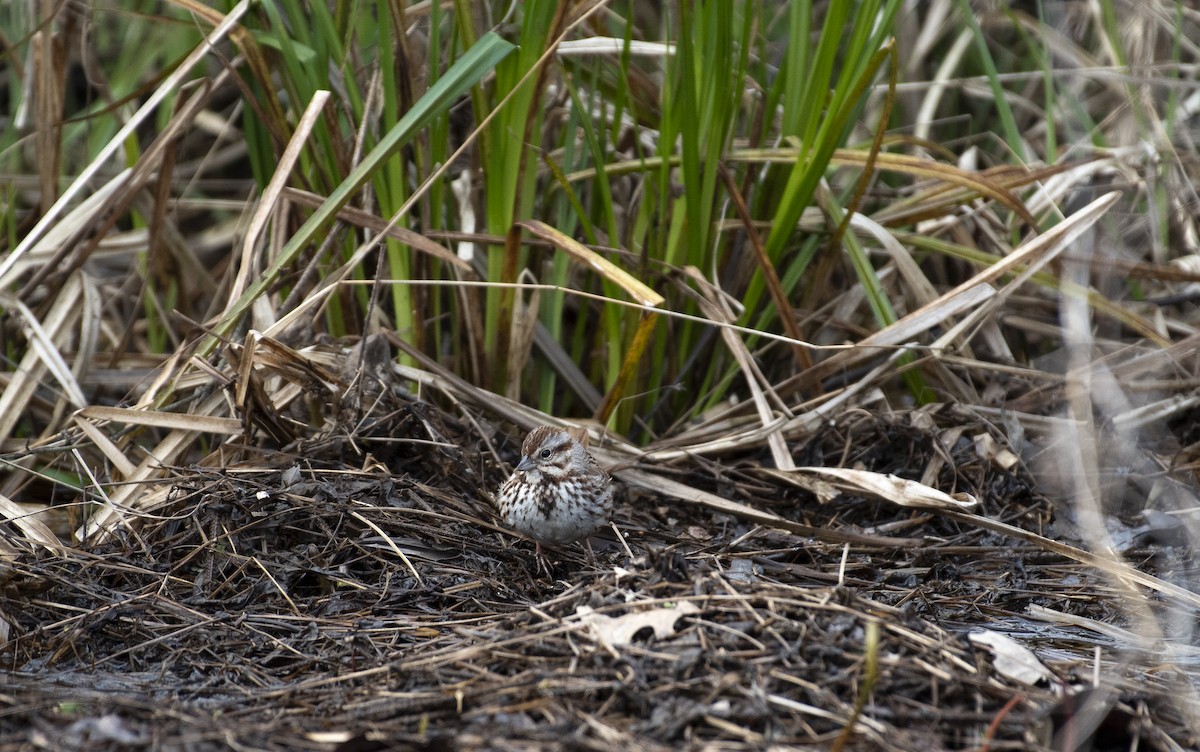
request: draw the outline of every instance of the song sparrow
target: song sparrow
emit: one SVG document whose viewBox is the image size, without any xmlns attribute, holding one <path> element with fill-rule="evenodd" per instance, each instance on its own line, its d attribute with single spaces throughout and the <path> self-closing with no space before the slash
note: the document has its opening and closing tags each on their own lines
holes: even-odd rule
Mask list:
<svg viewBox="0 0 1200 752">
<path fill-rule="evenodd" d="M 591 535 L 609 521 L 613 506 L 613 493 L 609 477 L 587 450 L 587 433 L 581 429 L 566 430 L 549 426 L 532 429 L 523 442 L 521 459 L 513 473 L 501 487 L 498 496 L 498 510 L 510 527 L 535 540 L 541 562 L 541 544 L 563 544 Z"/>
</svg>

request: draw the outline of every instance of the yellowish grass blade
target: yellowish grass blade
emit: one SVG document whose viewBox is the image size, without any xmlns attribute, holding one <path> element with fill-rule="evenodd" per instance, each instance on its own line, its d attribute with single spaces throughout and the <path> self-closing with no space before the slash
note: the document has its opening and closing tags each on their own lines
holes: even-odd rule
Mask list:
<svg viewBox="0 0 1200 752">
<path fill-rule="evenodd" d="M 528 220 L 514 223 L 569 254 L 573 260 L 593 270 L 596 274 L 620 287 L 639 304 L 654 308 L 660 306 L 665 301 L 661 295 L 624 270 L 572 238 L 538 220 Z M 630 346 L 626 353 L 616 382 L 609 391 L 593 417 L 604 424 L 612 414 L 637 370 L 642 356 L 649 343 L 657 318 L 657 313 L 643 310 Z"/>
<path fill-rule="evenodd" d="M 79 273 L 69 276 L 63 290 L 55 299 L 43 322 L 39 322 L 32 312 L 19 300 L 10 296 L 2 296 L 4 307 L 20 313 L 28 334 L 29 348 L 17 367 L 0 397 L 0 439 L 8 438 L 26 411 L 27 403 L 42 382 L 43 375 L 49 372 L 59 384 L 63 398 L 75 406 L 85 405 L 87 401 L 70 368 L 62 358 L 59 348 L 75 335 L 73 330 L 84 312 L 79 302 L 83 296 L 83 288 Z"/>
<path fill-rule="evenodd" d="M 242 434 L 242 425 L 239 420 L 232 418 L 223 418 L 207 415 L 165 412 L 160 411 L 99 406 L 89 406 L 76 413 L 81 417 L 99 421 L 108 421 L 120 423 L 185 431 L 234 435 Z"/>
<path fill-rule="evenodd" d="M 4 517 L 13 523 L 24 535 L 29 540 L 52 550 L 61 550 L 62 545 L 57 536 L 43 523 L 31 515 L 28 511 L 5 496 L 0 495 L 0 517 Z"/>
<path fill-rule="evenodd" d="M 228 296 L 231 303 L 242 295 L 261 265 L 256 263 L 255 252 L 259 239 L 271 216 L 276 210 L 282 193 L 291 176 L 294 167 L 308 141 L 309 134 L 318 121 L 322 110 L 330 97 L 330 92 L 318 90 L 313 97 L 299 121 L 280 159 L 277 167 L 258 202 L 245 234 L 238 274 Z"/>
</svg>

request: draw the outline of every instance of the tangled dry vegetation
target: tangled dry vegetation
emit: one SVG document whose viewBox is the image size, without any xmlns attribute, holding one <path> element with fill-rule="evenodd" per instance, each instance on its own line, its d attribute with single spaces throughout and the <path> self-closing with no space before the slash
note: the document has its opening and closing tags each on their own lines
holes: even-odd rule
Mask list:
<svg viewBox="0 0 1200 752">
<path fill-rule="evenodd" d="M 930 168 L 881 152 L 877 169 L 932 172 L 905 186 L 873 185 L 870 216 L 841 228 L 880 245 L 876 273 L 897 320 L 878 327 L 863 286 L 829 253 L 813 272 L 846 284 L 788 322 L 807 339 L 738 329 L 726 292 L 696 267 L 666 268 L 660 287 L 687 291 L 737 382 L 729 400 L 632 441 L 586 418 L 595 455 L 614 475 L 619 500 L 613 530 L 597 537 L 594 562 L 576 544 L 555 552 L 551 577 L 537 571 L 532 546 L 499 525 L 490 496 L 515 462 L 524 432 L 557 420 L 515 400 L 523 367 L 559 369 L 579 405 L 600 406 L 604 398 L 518 308 L 510 315 L 514 381 L 489 390 L 387 326 L 387 298 L 344 266 L 318 274 L 324 246 L 297 255 L 284 281 L 257 277 L 299 223 L 294 213 L 332 205 L 307 191 L 275 185 L 247 206 L 245 174 L 223 183 L 204 172 L 242 153 L 191 119 L 207 107 L 229 115 L 241 93 L 220 71 L 182 108 L 122 182 L 114 177 L 50 222 L 49 201 L 15 217 L 0 272 L 8 365 L 0 398 L 4 469 L 0 497 L 0 749 L 297 750 L 587 749 L 1176 750 L 1200 747 L 1196 578 L 1199 332 L 1197 328 L 1197 97 L 1175 108 L 1177 142 L 1082 151 L 1053 165 Z M 393 228 L 391 234 L 439 263 L 480 329 L 479 269 L 459 260 L 450 243 L 504 249 L 503 236 Z M 565 253 L 613 283 L 637 255 L 557 236 L 546 224 L 519 224 L 543 253 Z M 371 237 L 354 260 L 373 259 L 388 216 L 337 205 L 338 228 Z M 732 166 L 798 158 L 738 142 L 727 156 Z M 831 189 L 798 222 L 803 233 L 830 233 Z M 570 298 L 564 315 L 584 320 L 599 309 L 599 283 L 573 276 L 593 297 Z M 371 334 L 333 337 L 321 331 L 331 307 Z M 755 223 L 727 221 L 716 229 L 751 249 Z M 918 405 L 904 377 L 918 378 L 938 399 Z M 670 336 L 677 312 L 656 309 L 659 338 Z M 244 226 L 216 219 L 231 210 L 254 216 Z M 861 155 L 845 151 L 831 164 L 865 166 Z M 303 142 L 321 106 L 295 126 Z M 1025 223 L 1064 210 L 1037 233 Z M 196 179 L 208 194 L 194 201 L 185 193 Z M 450 315 L 427 311 L 431 329 Z"/>
<path fill-rule="evenodd" d="M 279 399 L 242 415 L 247 427 L 321 414 L 323 427 L 276 448 L 262 428 L 215 447 L 204 462 L 163 469 L 107 534 L 58 543 L 49 531 L 6 536 L 3 749 L 498 749 L 567 746 L 604 749 L 669 748 L 682 744 L 740 749 L 793 744 L 908 749 L 1062 749 L 1087 738 L 1095 722 L 1105 743 L 1094 748 L 1186 749 L 1196 743 L 1189 668 L 1200 657 L 1187 640 L 1151 634 L 1153 624 L 1189 625 L 1198 599 L 1179 529 L 1141 528 L 1126 543 L 1123 560 L 1088 553 L 1065 542 L 1079 539 L 1024 467 L 996 449 L 1005 436 L 971 407 L 946 405 L 903 411 L 849 407 L 787 437 L 793 456 L 803 463 L 906 475 L 978 500 L 969 512 L 919 496 L 840 493 L 765 463 L 767 448 L 737 441 L 716 453 L 678 443 L 636 450 L 597 434 L 597 451 L 622 484 L 616 526 L 622 536 L 602 536 L 594 569 L 577 546 L 559 552 L 552 581 L 537 572 L 530 545 L 499 528 L 487 496 L 515 461 L 521 430 L 544 419 L 526 408 L 468 386 L 450 376 L 366 358 L 348 386 L 331 369 L 365 352 L 387 353 L 383 339 L 349 354 L 334 347 L 256 364 L 263 375 L 322 373 L 339 388 L 318 398 L 316 381 L 294 391 L 302 412 Z M 54 451 L 83 451 L 79 436 L 49 444 Z M 290 379 L 268 377 L 278 399 Z"/>
</svg>

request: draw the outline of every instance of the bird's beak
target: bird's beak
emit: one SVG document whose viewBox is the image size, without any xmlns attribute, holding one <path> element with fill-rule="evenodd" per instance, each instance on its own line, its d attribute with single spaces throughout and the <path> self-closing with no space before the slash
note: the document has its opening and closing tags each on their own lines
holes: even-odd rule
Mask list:
<svg viewBox="0 0 1200 752">
<path fill-rule="evenodd" d="M 518 471 L 527 471 L 533 469 L 536 464 L 532 459 L 526 456 L 522 456 L 521 460 L 515 469 Z"/>
</svg>

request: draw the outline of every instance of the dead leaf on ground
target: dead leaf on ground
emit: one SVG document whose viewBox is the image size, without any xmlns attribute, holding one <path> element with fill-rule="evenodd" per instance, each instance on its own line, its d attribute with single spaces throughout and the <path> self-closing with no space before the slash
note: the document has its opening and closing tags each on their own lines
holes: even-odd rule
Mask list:
<svg viewBox="0 0 1200 752">
<path fill-rule="evenodd" d="M 971 632 L 968 636 L 971 643 L 985 647 L 994 654 L 994 665 L 997 671 L 1007 677 L 1028 685 L 1034 685 L 1044 680 L 1049 680 L 1052 675 L 1033 652 L 1010 637 L 991 630 Z"/>
<path fill-rule="evenodd" d="M 796 472 L 807 473 L 824 478 L 844 492 L 856 493 L 892 502 L 900 506 L 916 508 L 965 510 L 976 506 L 977 501 L 972 495 L 964 493 L 949 494 L 920 483 L 893 475 L 853 469 L 822 467 L 800 467 Z"/>
<path fill-rule="evenodd" d="M 683 601 L 672 607 L 662 607 L 647 611 L 631 612 L 619 617 L 612 617 L 598 613 L 588 606 L 579 606 L 575 614 L 583 624 L 589 627 L 593 636 L 606 647 L 615 648 L 628 646 L 639 631 L 648 627 L 653 629 L 655 639 L 664 639 L 672 636 L 675 632 L 675 623 L 681 617 L 699 613 L 699 608 L 689 601 Z"/>
</svg>

